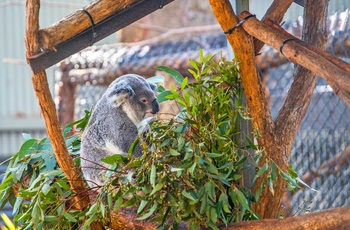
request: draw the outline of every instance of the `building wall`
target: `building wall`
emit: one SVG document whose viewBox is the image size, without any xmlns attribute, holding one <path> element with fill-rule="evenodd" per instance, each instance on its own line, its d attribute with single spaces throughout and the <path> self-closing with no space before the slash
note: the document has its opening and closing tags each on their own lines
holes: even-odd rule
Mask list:
<svg viewBox="0 0 350 230">
<path fill-rule="evenodd" d="M 38 138 L 46 136 L 45 125 L 31 82 L 31 71 L 25 60 L 25 46 L 24 42 L 25 34 L 25 0 L 0 0 L 0 77 L 1 81 L 0 86 L 0 161 L 7 158 L 18 151 L 23 141 L 21 133 L 30 133 L 34 138 Z M 79 9 L 90 2 L 83 0 L 57 1 L 59 0 L 45 0 L 41 1 L 40 16 L 40 27 L 46 27 L 58 21 L 67 15 Z M 54 66 L 46 71 L 52 94 L 54 91 Z M 97 43 L 97 45 L 101 44 L 116 43 L 116 35 L 112 35 Z"/>
</svg>

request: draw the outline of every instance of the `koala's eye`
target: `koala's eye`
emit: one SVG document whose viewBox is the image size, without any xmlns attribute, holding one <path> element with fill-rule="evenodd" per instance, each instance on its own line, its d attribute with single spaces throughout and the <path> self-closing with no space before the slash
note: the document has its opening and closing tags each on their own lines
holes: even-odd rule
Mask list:
<svg viewBox="0 0 350 230">
<path fill-rule="evenodd" d="M 144 98 L 142 99 L 141 100 L 142 103 L 147 103 L 147 99 Z"/>
</svg>

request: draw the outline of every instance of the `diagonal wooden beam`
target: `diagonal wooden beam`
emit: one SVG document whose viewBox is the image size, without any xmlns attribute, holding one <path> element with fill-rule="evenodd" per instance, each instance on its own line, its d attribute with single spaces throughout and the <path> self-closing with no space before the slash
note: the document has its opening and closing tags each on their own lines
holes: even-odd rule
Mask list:
<svg viewBox="0 0 350 230">
<path fill-rule="evenodd" d="M 326 81 L 327 81 L 337 95 L 350 107 L 350 65 L 342 60 L 324 52 L 297 39 L 280 28 L 278 29 L 268 25 L 254 18 L 249 18 L 242 26 L 248 34 L 256 38 L 269 45 L 277 50 L 281 50 L 281 45 L 288 39 L 292 38 L 294 39 L 282 46 L 284 55 L 291 61 L 302 66 L 307 69 L 311 70 L 315 74 L 321 77 Z M 247 12 L 243 12 L 240 16 L 240 18 L 245 18 L 251 14 Z"/>
<path fill-rule="evenodd" d="M 270 20 L 268 21 L 272 21 L 278 24 L 281 23 L 282 20 L 285 14 L 290 6 L 293 2 L 293 0 L 274 0 L 263 17 L 262 20 L 264 22 Z M 254 39 L 254 42 L 255 54 L 258 54 L 264 44 L 263 42 L 257 39 Z"/>
<path fill-rule="evenodd" d="M 40 41 L 44 40 L 47 42 L 41 43 L 40 48 L 46 50 L 29 57 L 28 58 L 29 63 L 33 72 L 37 73 L 57 63 L 67 57 L 91 45 L 92 42 L 93 30 L 96 36 L 93 38 L 93 42 L 97 42 L 145 16 L 168 4 L 175 0 L 139 0 L 125 8 L 121 9 L 116 13 L 105 19 L 95 24 L 94 29 L 91 26 L 87 29 L 71 38 L 64 40 L 59 44 L 51 43 L 50 39 L 55 36 L 55 32 L 50 32 L 51 36 L 47 36 L 47 31 L 42 29 L 41 34 Z M 80 14 L 91 24 L 89 17 L 82 11 L 78 13 Z M 74 27 L 74 23 L 70 25 L 64 29 L 69 31 L 69 28 Z"/>
</svg>

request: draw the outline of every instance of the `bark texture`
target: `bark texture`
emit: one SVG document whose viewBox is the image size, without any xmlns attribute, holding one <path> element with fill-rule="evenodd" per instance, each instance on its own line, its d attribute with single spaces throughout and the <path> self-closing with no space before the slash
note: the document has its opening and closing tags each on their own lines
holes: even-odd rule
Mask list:
<svg viewBox="0 0 350 230">
<path fill-rule="evenodd" d="M 290 6 L 293 2 L 293 0 L 274 0 L 270 7 L 269 7 L 267 11 L 262 19 L 263 22 L 268 21 L 272 21 L 278 24 L 281 23 L 282 20 L 286 12 Z M 254 43 L 255 51 L 256 55 L 260 51 L 264 44 L 263 42 L 258 40 L 259 39 L 254 39 Z"/>
<path fill-rule="evenodd" d="M 284 55 L 291 61 L 304 67 L 310 70 L 315 74 L 321 77 L 328 82 L 338 96 L 350 107 L 349 88 L 350 90 L 350 74 L 349 70 L 350 66 L 349 64 L 331 55 L 295 38 L 296 40 L 290 41 L 284 45 L 282 50 Z M 249 18 L 242 26 L 249 34 L 278 50 L 279 50 L 284 41 L 290 38 L 294 38 L 293 36 L 285 32 L 281 32 L 283 28 L 277 29 L 267 25 L 254 18 Z M 243 18 L 250 14 L 244 11 L 240 16 Z"/>
<path fill-rule="evenodd" d="M 245 229 L 254 230 L 287 230 L 315 229 L 322 230 L 345 230 L 350 229 L 350 215 L 348 214 L 350 211 L 350 207 L 344 207 L 323 211 L 310 213 L 299 216 L 292 217 L 280 220 L 274 220 L 270 219 L 254 221 L 235 223 L 236 224 L 231 224 L 226 228 L 221 228 L 228 230 L 247 230 Z"/>
<path fill-rule="evenodd" d="M 45 50 L 55 50 L 55 46 L 71 38 L 87 29 L 91 27 L 91 21 L 88 15 L 81 10 L 79 10 L 69 15 L 60 21 L 50 26 L 39 31 L 39 46 Z M 104 0 L 98 0 L 100 1 L 95 1 L 91 4 L 83 8 L 91 15 L 95 25 L 100 22 L 119 11 L 123 10 L 128 6 L 141 0 L 120 0 L 116 1 Z"/>
</svg>

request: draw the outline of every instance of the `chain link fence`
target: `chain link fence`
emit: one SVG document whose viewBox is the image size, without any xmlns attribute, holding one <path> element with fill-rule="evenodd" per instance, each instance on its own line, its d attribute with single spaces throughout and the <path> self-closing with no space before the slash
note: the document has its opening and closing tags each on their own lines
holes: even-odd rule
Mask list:
<svg viewBox="0 0 350 230">
<path fill-rule="evenodd" d="M 308 110 L 294 141 L 291 153 L 291 163 L 302 179 L 309 184 L 312 189 L 307 189 L 286 195 L 284 203 L 287 215 L 298 215 L 306 212 L 350 205 L 350 114 L 350 110 L 335 94 L 326 82 L 319 78 Z M 178 39 L 164 43 L 131 47 L 120 45 L 105 47 L 95 47 L 77 54 L 61 63 L 56 71 L 59 91 L 58 95 L 59 113 L 64 115 L 68 113 L 64 101 L 67 97 L 65 87 L 74 85 L 67 95 L 73 95 L 73 100 L 69 97 L 66 103 L 71 103 L 73 108 L 67 121 L 80 118 L 84 115 L 84 110 L 90 110 L 103 93 L 110 82 L 117 77 L 126 73 L 134 73 L 146 76 L 151 76 L 156 74 L 154 67 L 158 65 L 166 65 L 176 69 L 184 75 L 188 74 L 187 70 L 190 66 L 188 60 L 198 58 L 198 49 L 202 48 L 205 53 L 213 53 L 226 55 L 227 46 L 225 36 L 221 34 L 211 35 L 193 35 L 189 40 Z M 263 79 L 268 89 L 272 116 L 276 118 L 293 80 L 294 65 L 287 60 L 277 52 L 265 47 L 257 61 Z M 346 12 L 347 17 L 338 15 L 337 20 L 330 29 L 330 34 L 327 51 L 349 62 L 350 42 L 350 34 L 349 11 Z M 287 29 L 299 37 L 301 21 L 286 24 Z"/>
</svg>

